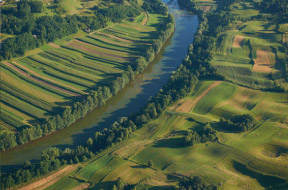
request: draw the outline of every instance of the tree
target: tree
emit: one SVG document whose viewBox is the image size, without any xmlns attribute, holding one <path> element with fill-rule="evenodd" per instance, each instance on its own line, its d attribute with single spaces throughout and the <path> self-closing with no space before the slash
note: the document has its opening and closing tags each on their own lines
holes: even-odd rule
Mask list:
<svg viewBox="0 0 288 190">
<path fill-rule="evenodd" d="M 151 168 L 153 165 L 153 163 L 150 159 L 147 164 L 147 166 Z"/>
</svg>

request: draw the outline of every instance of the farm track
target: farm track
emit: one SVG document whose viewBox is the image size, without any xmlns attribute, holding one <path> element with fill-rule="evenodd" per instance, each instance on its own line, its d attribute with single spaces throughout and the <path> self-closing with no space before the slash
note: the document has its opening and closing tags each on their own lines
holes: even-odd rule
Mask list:
<svg viewBox="0 0 288 190">
<path fill-rule="evenodd" d="M 175 107 L 173 111 L 180 112 L 182 112 L 187 113 L 191 111 L 198 102 L 199 101 L 205 96 L 213 89 L 218 86 L 222 83 L 222 81 L 218 81 L 214 83 L 210 86 L 199 96 L 195 99 L 193 99 L 187 100 L 181 103 L 176 108 Z"/>
<path fill-rule="evenodd" d="M 42 190 L 52 185 L 61 179 L 62 176 L 71 172 L 77 168 L 79 166 L 77 165 L 70 165 L 49 176 L 34 182 L 26 186 L 19 189 L 17 190 Z"/>
<path fill-rule="evenodd" d="M 42 84 L 46 85 L 50 87 L 58 90 L 67 94 L 74 96 L 82 96 L 80 95 L 75 93 L 61 88 L 57 86 L 53 85 L 42 80 L 35 77 L 34 77 L 18 68 L 11 64 L 7 62 L 2 63 L 11 68 L 22 75 L 35 81 Z"/>
</svg>

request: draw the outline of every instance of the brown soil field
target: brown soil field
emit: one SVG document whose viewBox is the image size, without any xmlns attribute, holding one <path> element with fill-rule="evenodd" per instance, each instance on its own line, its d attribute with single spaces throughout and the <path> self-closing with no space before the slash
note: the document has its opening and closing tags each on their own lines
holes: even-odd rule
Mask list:
<svg viewBox="0 0 288 190">
<path fill-rule="evenodd" d="M 50 95 L 42 91 L 36 89 L 20 80 L 18 80 L 9 75 L 4 72 L 1 72 L 1 80 L 4 81 L 8 82 L 9 84 L 26 92 L 33 94 L 33 95 L 42 99 L 45 101 L 50 102 L 63 102 L 64 100 Z"/>
<path fill-rule="evenodd" d="M 82 184 L 72 189 L 73 190 L 81 190 L 86 189 L 91 185 L 88 183 L 82 183 Z"/>
<path fill-rule="evenodd" d="M 141 25 L 146 25 L 148 21 L 148 15 L 146 11 L 145 13 L 145 17 L 142 22 Z"/>
<path fill-rule="evenodd" d="M 233 46 L 231 47 L 242 47 L 243 46 L 243 42 L 244 36 L 237 35 L 234 37 Z"/>
<path fill-rule="evenodd" d="M 80 95 L 75 93 L 61 88 L 52 84 L 46 82 L 40 79 L 34 77 L 27 73 L 23 71 L 11 64 L 7 62 L 2 63 L 4 64 L 11 68 L 22 75 L 31 79 L 37 82 L 45 85 L 58 90 L 70 95 L 75 96 L 80 96 Z"/>
<path fill-rule="evenodd" d="M 195 99 L 190 99 L 183 102 L 172 111 L 180 112 L 183 112 L 187 113 L 191 111 L 200 99 L 201 99 L 214 88 L 221 84 L 222 82 L 223 81 L 218 81 L 214 83 L 210 86 L 199 96 Z"/>
<path fill-rule="evenodd" d="M 73 43 L 69 43 L 66 45 L 81 49 L 82 50 L 87 51 L 87 52 L 96 54 L 103 55 L 108 57 L 112 57 L 127 61 L 130 59 L 120 56 L 111 54 L 98 51 L 94 50 L 84 46 Z"/>
<path fill-rule="evenodd" d="M 30 184 L 19 189 L 17 190 L 30 190 L 34 189 L 41 190 L 46 188 L 52 185 L 61 179 L 63 176 L 64 175 L 69 173 L 76 169 L 79 166 L 77 165 L 69 165 L 53 174 L 49 176 L 34 182 Z"/>
<path fill-rule="evenodd" d="M 48 45 L 50 45 L 52 47 L 59 48 L 60 46 L 56 44 L 51 42 L 52 43 L 48 43 Z"/>
<path fill-rule="evenodd" d="M 49 81 L 53 83 L 55 83 L 61 86 L 64 86 L 77 91 L 82 92 L 81 90 L 69 85 L 56 81 L 47 77 L 43 76 L 28 68 L 14 61 L 13 62 L 13 63 L 25 70 L 37 77 L 42 78 Z"/>
<path fill-rule="evenodd" d="M 253 71 L 255 72 L 270 73 L 272 70 L 272 68 L 270 60 L 268 55 L 268 51 L 261 50 L 257 50 L 257 59 L 254 59 L 254 64 L 252 68 Z"/>
</svg>

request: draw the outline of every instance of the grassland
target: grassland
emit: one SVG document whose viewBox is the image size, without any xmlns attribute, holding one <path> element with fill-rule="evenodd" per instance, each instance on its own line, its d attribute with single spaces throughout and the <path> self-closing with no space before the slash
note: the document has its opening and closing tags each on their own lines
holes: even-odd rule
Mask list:
<svg viewBox="0 0 288 190">
<path fill-rule="evenodd" d="M 73 185 L 75 187 L 88 182 L 93 189 L 111 189 L 118 177 L 131 184 L 141 183 L 149 189 L 170 189 L 182 176 L 198 175 L 203 177 L 209 182 L 220 185 L 219 189 L 244 189 L 284 189 L 288 187 L 288 166 L 287 162 L 288 154 L 288 105 L 282 102 L 287 100 L 287 94 L 260 91 L 238 86 L 227 82 L 215 81 L 200 81 L 192 95 L 177 102 L 169 108 L 157 119 L 152 121 L 136 132 L 134 137 L 110 148 L 99 154 L 91 160 L 83 164 L 80 169 L 64 177 L 48 188 L 52 190 L 59 188 L 61 184 Z M 234 133 L 228 132 L 212 124 L 223 117 L 247 113 L 253 115 L 257 120 L 257 126 L 254 130 L 243 133 Z M 187 146 L 183 146 L 184 136 L 191 129 L 197 131 L 201 129 L 208 120 L 211 126 L 218 130 L 218 142 Z M 183 104 L 189 103 L 194 100 L 191 110 L 176 109 Z M 147 166 L 148 161 L 152 161 L 152 167 Z"/>
<path fill-rule="evenodd" d="M 72 101 L 76 98 L 87 94 L 93 89 L 104 84 L 118 76 L 148 48 L 155 37 L 158 25 L 164 17 L 154 14 L 142 13 L 143 21 L 147 17 L 145 24 L 139 21 L 139 23 L 126 21 L 119 24 L 114 24 L 104 29 L 89 34 L 82 32 L 65 37 L 35 50 L 27 52 L 24 57 L 1 62 L 1 89 L 1 112 L 5 113 L 5 117 L 1 115 L 1 129 L 11 130 L 16 132 L 21 126 L 37 124 L 37 120 L 54 115 L 62 108 L 70 106 Z M 15 122 L 10 121 L 15 119 Z"/>
<path fill-rule="evenodd" d="M 222 33 L 220 38 L 218 40 L 214 53 L 215 55 L 212 64 L 217 68 L 218 72 L 224 76 L 228 80 L 236 84 L 256 89 L 274 88 L 275 84 L 284 88 L 287 89 L 287 83 L 281 70 L 283 70 L 283 62 L 281 62 L 285 57 L 285 53 L 283 47 L 283 34 L 276 32 L 276 24 L 271 21 L 266 21 L 250 20 L 248 19 L 259 14 L 259 10 L 252 4 L 248 2 L 234 3 L 232 14 L 243 19 L 236 22 L 231 28 Z"/>
</svg>

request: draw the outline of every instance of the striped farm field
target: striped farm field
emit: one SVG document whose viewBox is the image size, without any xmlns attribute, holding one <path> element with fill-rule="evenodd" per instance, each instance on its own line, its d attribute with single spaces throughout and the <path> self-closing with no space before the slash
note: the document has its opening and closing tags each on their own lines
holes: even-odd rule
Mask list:
<svg viewBox="0 0 288 190">
<path fill-rule="evenodd" d="M 137 58 L 144 55 L 143 53 L 150 46 L 152 41 L 155 37 L 155 33 L 160 25 L 160 21 L 166 18 L 155 14 L 142 13 L 137 19 L 139 21 L 132 22 L 126 21 L 122 23 L 115 23 L 106 28 L 95 31 L 90 34 L 82 32 L 81 35 L 69 36 L 43 46 L 39 50 L 31 51 L 23 57 L 1 62 L 1 79 L 4 83 L 1 86 L 1 103 L 5 117 L 1 118 L 1 129 L 15 131 L 22 125 L 34 125 L 41 120 L 57 114 L 62 108 L 71 106 L 73 102 L 86 95 L 92 90 L 96 89 L 103 84 L 109 84 L 109 81 L 114 79 L 127 69 L 127 65 L 133 64 Z"/>
</svg>

